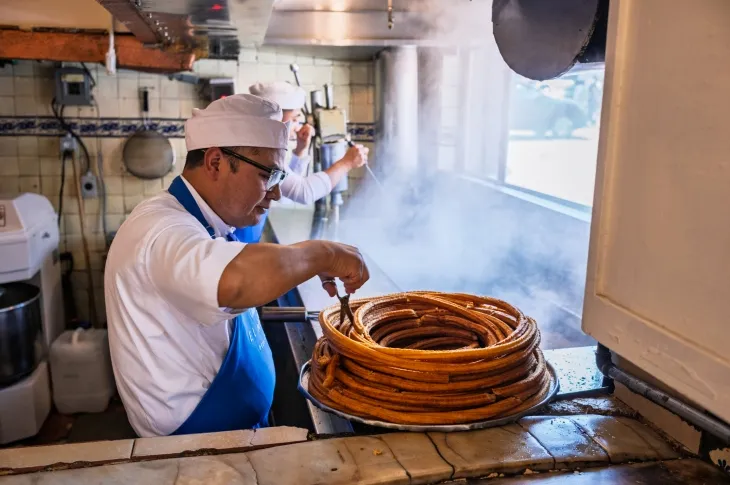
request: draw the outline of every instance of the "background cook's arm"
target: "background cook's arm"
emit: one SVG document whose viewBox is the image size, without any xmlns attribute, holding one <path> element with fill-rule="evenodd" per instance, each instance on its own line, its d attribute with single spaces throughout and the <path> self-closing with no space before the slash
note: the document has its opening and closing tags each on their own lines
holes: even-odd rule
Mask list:
<svg viewBox="0 0 730 485">
<path fill-rule="evenodd" d="M 367 163 L 368 149 L 361 145 L 356 145 L 348 149 L 344 157 L 325 170 L 305 176 L 299 174 L 291 168 L 287 166 L 287 178 L 281 183 L 281 191 L 283 196 L 298 203 L 307 205 L 329 194 L 334 187 L 353 169 L 361 166 Z"/>
</svg>

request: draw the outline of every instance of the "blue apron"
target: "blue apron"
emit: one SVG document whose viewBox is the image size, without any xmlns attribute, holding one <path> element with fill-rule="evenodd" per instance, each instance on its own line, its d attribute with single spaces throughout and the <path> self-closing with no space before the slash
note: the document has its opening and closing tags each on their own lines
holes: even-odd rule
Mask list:
<svg viewBox="0 0 730 485">
<path fill-rule="evenodd" d="M 238 241 L 248 243 L 255 243 L 259 242 L 262 234 L 265 223 L 267 218 L 268 212 L 266 212 L 262 217 L 260 222 L 256 225 L 239 228 L 234 231 L 235 236 Z"/>
<path fill-rule="evenodd" d="M 256 309 L 252 308 L 235 318 L 229 349 L 217 374 L 210 386 L 193 412 L 181 426 L 172 434 L 179 435 L 254 428 L 268 426 L 268 414 L 272 404 L 275 384 L 275 371 L 271 351 L 260 323 Z M 213 228 L 208 224 L 190 192 L 179 176 L 172 181 L 169 191 L 183 206 L 192 215 L 204 226 L 210 235 L 214 237 Z M 236 240 L 235 234 L 230 234 L 228 240 Z"/>
</svg>

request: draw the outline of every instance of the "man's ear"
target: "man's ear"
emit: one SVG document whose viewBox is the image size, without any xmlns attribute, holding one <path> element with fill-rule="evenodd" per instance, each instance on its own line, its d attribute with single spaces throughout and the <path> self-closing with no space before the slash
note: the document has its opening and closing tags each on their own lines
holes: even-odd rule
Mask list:
<svg viewBox="0 0 730 485">
<path fill-rule="evenodd" d="M 220 165 L 223 161 L 223 154 L 221 150 L 217 147 L 213 147 L 206 150 L 204 157 L 204 167 L 205 171 L 213 180 L 217 180 L 220 174 Z"/>
</svg>

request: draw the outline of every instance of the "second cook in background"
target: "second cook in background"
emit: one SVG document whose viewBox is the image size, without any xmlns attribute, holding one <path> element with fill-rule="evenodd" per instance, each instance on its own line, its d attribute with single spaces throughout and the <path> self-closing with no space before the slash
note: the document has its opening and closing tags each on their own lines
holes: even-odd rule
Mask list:
<svg viewBox="0 0 730 485">
<path fill-rule="evenodd" d="M 302 108 L 305 104 L 306 94 L 304 90 L 287 82 L 258 83 L 250 86 L 249 90 L 251 94 L 273 101 L 283 109 L 283 122 L 290 122 L 290 137 L 296 136 L 296 146 L 291 154 L 291 158 L 285 168 L 288 177 L 281 183 L 282 196 L 301 204 L 310 204 L 328 195 L 337 184 L 353 169 L 365 165 L 368 161 L 369 149 L 360 144 L 350 147 L 343 157 L 326 170 L 307 175 L 310 160 L 308 154 L 309 147 L 314 135 L 314 129 L 310 123 L 301 124 Z M 259 242 L 266 219 L 265 215 L 257 225 L 239 229 L 236 235 L 241 240 L 247 242 Z"/>
</svg>

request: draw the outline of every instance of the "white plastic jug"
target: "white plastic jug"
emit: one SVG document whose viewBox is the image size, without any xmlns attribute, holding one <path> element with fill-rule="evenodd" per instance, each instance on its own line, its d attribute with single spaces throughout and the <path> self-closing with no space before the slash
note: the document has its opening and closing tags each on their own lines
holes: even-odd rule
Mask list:
<svg viewBox="0 0 730 485">
<path fill-rule="evenodd" d="M 50 361 L 54 403 L 60 413 L 67 414 L 82 412 L 102 412 L 107 408 L 110 398 L 116 391 L 110 357 L 107 330 L 93 329 L 86 330 L 79 328 L 75 330 L 63 332 L 52 344 L 50 352 Z"/>
</svg>

